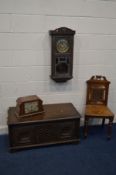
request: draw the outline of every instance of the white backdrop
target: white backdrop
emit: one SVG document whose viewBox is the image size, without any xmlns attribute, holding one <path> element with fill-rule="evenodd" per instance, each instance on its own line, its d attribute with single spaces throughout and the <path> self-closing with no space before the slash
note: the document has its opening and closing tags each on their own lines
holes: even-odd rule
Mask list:
<svg viewBox="0 0 116 175">
<path fill-rule="evenodd" d="M 112 111 L 116 114 L 116 36 L 116 3 L 111 1 L 93 0 L 40 0 L 0 0 L 0 133 L 7 132 L 7 111 L 10 106 L 16 106 L 16 99 L 20 96 L 30 95 L 35 94 L 42 98 L 44 104 L 49 103 L 72 102 L 80 113 L 83 115 L 86 92 L 86 80 L 90 78 L 93 75 L 97 74 L 106 76 L 111 82 L 109 94 L 109 105 Z M 68 27 L 76 31 L 74 42 L 74 56 L 73 79 L 61 84 L 56 83 L 50 79 L 51 59 L 51 54 L 49 30 L 53 30 L 59 27 Z"/>
</svg>

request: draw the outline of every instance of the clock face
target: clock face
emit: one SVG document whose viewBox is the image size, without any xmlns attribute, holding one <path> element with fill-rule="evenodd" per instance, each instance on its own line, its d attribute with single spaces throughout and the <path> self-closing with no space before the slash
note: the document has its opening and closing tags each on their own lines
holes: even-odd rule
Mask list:
<svg viewBox="0 0 116 175">
<path fill-rule="evenodd" d="M 59 53 L 64 53 L 68 51 L 69 49 L 69 43 L 66 39 L 62 38 L 64 39 L 59 39 L 56 44 L 56 48 Z"/>
<path fill-rule="evenodd" d="M 24 110 L 25 114 L 33 113 L 34 112 L 38 112 L 39 111 L 38 102 L 36 101 L 32 102 L 28 102 L 24 104 Z"/>
</svg>

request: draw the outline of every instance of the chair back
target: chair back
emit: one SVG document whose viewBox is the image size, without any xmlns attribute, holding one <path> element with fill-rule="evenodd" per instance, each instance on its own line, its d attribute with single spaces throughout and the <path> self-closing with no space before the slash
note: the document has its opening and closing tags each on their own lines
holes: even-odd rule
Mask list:
<svg viewBox="0 0 116 175">
<path fill-rule="evenodd" d="M 86 104 L 101 105 L 107 105 L 108 98 L 108 94 L 110 81 L 107 80 L 105 76 L 98 75 L 94 75 L 96 76 L 92 76 L 89 80 L 86 81 L 87 85 L 87 93 L 86 100 Z"/>
</svg>

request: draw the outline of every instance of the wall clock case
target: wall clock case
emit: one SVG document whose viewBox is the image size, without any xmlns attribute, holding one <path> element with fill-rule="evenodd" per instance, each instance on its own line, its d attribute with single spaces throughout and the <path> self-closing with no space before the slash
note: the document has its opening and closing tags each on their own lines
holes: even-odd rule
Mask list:
<svg viewBox="0 0 116 175">
<path fill-rule="evenodd" d="M 64 82 L 73 78 L 73 74 L 72 76 L 73 70 L 73 53 L 74 37 L 75 31 L 65 27 L 62 27 L 54 30 L 50 30 L 51 40 L 51 78 L 57 82 Z"/>
</svg>

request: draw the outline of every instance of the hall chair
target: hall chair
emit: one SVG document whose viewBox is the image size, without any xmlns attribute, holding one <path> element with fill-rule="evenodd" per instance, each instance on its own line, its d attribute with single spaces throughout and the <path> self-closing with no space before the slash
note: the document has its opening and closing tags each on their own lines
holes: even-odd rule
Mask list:
<svg viewBox="0 0 116 175">
<path fill-rule="evenodd" d="M 86 81 L 87 85 L 86 103 L 85 109 L 84 128 L 84 137 L 86 138 L 88 134 L 88 126 L 90 125 L 89 123 L 89 119 L 96 119 L 94 118 L 102 119 L 102 126 L 104 125 L 105 121 L 105 119 L 108 119 L 107 134 L 107 138 L 110 139 L 112 134 L 112 125 L 114 117 L 114 115 L 107 105 L 108 99 L 108 94 L 110 81 L 107 80 L 105 76 L 94 75 L 96 76 L 92 76 L 90 79 Z"/>
</svg>

